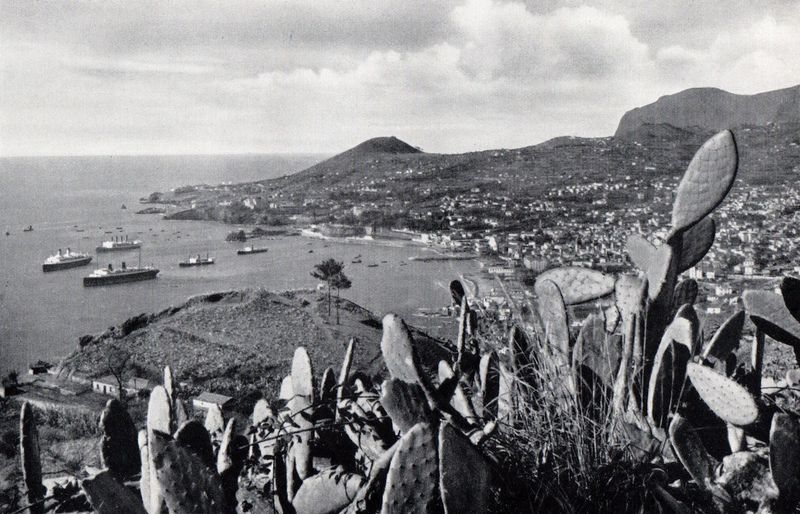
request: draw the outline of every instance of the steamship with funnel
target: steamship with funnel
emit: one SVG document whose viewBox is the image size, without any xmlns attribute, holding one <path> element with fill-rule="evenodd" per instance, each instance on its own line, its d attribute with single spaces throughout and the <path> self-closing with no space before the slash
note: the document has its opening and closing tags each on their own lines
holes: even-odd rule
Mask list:
<svg viewBox="0 0 800 514">
<path fill-rule="evenodd" d="M 127 267 L 125 262 L 122 262 L 121 268 L 116 269 L 110 264 L 105 268 L 98 269 L 82 279 L 84 287 L 100 286 L 139 281 L 155 279 L 160 270 L 152 266 L 147 266 Z"/>
<path fill-rule="evenodd" d="M 112 240 L 103 241 L 100 246 L 95 247 L 98 253 L 103 252 L 120 251 L 136 249 L 140 248 L 142 243 L 140 240 L 129 241 L 126 235 L 124 241 L 121 236 L 114 236 Z"/>
<path fill-rule="evenodd" d="M 48 272 L 62 270 L 87 265 L 92 261 L 92 257 L 86 254 L 78 252 L 72 252 L 70 248 L 67 248 L 67 252 L 63 252 L 59 248 L 58 253 L 47 258 L 43 263 L 42 268 L 44 272 Z"/>
</svg>

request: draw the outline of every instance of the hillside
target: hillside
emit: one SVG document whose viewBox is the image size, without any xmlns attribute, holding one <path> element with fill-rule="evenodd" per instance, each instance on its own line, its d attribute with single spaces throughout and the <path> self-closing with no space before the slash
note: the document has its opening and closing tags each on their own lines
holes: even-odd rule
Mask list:
<svg viewBox="0 0 800 514">
<path fill-rule="evenodd" d="M 653 103 L 626 112 L 622 117 L 614 137 L 629 137 L 629 134 L 645 124 L 668 124 L 678 128 L 698 127 L 703 130 L 715 131 L 747 125 L 763 126 L 772 123 L 800 123 L 800 85 L 792 87 L 751 95 L 738 95 L 714 88 L 693 88 L 671 95 L 663 96 Z"/>
<path fill-rule="evenodd" d="M 185 391 L 192 396 L 204 390 L 230 395 L 239 401 L 244 413 L 258 397 L 277 398 L 282 378 L 288 374 L 295 347 L 305 346 L 320 373 L 329 365 L 338 371 L 349 339 L 358 340 L 353 368 L 371 377 L 384 375 L 384 368 L 379 345 L 381 337 L 380 319 L 368 311 L 346 300 L 342 300 L 340 326 L 327 319 L 326 304 L 317 292 L 302 291 L 277 294 L 257 289 L 209 294 L 192 298 L 183 305 L 155 314 L 140 314 L 101 334 L 82 337 L 78 350 L 61 363 L 64 375 L 74 370 L 94 377 L 108 374 L 107 355 L 111 347 L 123 348 L 131 354 L 131 374 L 158 381 L 164 365 L 169 364 L 179 379 L 186 383 Z M 446 352 L 441 345 L 417 331 L 417 342 L 428 364 L 434 365 Z"/>
</svg>

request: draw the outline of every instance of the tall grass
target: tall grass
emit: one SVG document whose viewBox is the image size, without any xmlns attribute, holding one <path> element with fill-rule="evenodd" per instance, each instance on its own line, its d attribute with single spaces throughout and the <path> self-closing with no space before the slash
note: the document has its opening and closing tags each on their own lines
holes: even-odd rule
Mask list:
<svg viewBox="0 0 800 514">
<path fill-rule="evenodd" d="M 657 455 L 650 455 L 629 438 L 621 421 L 612 414 L 612 391 L 587 369 L 573 369 L 549 349 L 532 323 L 524 332 L 530 344 L 529 362 L 515 368 L 512 376 L 514 401 L 513 418 L 505 423 L 497 436 L 491 440 L 489 451 L 498 463 L 499 484 L 495 512 L 599 513 L 650 512 L 654 510 L 653 486 L 666 476 L 649 462 Z M 497 347 L 505 346 L 497 340 Z"/>
</svg>

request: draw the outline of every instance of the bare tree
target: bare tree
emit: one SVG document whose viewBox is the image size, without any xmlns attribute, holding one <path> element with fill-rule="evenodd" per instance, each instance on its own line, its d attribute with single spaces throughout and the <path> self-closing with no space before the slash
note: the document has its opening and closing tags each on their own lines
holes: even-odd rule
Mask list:
<svg viewBox="0 0 800 514">
<path fill-rule="evenodd" d="M 128 364 L 132 357 L 130 352 L 117 343 L 109 343 L 104 350 L 104 356 L 108 373 L 114 377 L 118 386 L 118 397 L 120 401 L 125 401 L 125 380 L 128 370 Z"/>
</svg>

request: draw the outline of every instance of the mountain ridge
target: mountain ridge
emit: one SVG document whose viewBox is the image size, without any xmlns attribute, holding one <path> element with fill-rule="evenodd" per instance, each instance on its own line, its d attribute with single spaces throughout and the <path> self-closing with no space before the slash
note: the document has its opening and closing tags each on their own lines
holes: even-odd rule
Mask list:
<svg viewBox="0 0 800 514">
<path fill-rule="evenodd" d="M 624 138 L 644 124 L 668 124 L 678 128 L 696 128 L 715 131 L 749 125 L 763 126 L 772 123 L 800 123 L 800 84 L 795 86 L 748 95 L 735 94 L 718 88 L 708 87 L 690 88 L 671 95 L 660 96 L 655 102 L 629 110 L 621 117 L 615 134 L 616 138 Z"/>
</svg>

